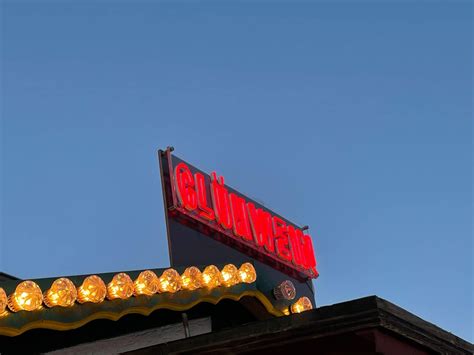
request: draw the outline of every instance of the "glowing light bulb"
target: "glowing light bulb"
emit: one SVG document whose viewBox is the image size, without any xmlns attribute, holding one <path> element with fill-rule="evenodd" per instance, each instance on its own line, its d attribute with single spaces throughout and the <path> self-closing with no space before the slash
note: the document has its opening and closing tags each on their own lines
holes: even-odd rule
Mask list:
<svg viewBox="0 0 474 355">
<path fill-rule="evenodd" d="M 179 273 L 175 270 L 173 269 L 168 269 L 163 272 L 163 273 L 159 279 L 160 287 L 160 292 L 169 292 L 173 293 L 178 291 L 180 290 L 182 285 L 181 282 L 181 277 Z"/>
<path fill-rule="evenodd" d="M 1 315 L 5 312 L 7 305 L 7 296 L 3 288 L 0 287 L 0 315 Z"/>
<path fill-rule="evenodd" d="M 15 292 L 8 297 L 8 306 L 12 312 L 17 312 L 22 310 L 29 311 L 33 311 L 41 308 L 42 303 L 43 299 L 43 295 L 41 289 L 35 282 L 31 281 L 23 281 L 16 287 Z"/>
<path fill-rule="evenodd" d="M 99 276 L 95 275 L 91 275 L 86 278 L 78 289 L 78 296 L 77 301 L 82 304 L 86 302 L 99 303 L 103 301 L 106 295 L 106 287 L 104 282 Z"/>
<path fill-rule="evenodd" d="M 222 278 L 222 284 L 225 286 L 229 287 L 237 284 L 240 283 L 239 272 L 235 265 L 231 264 L 226 264 L 228 265 L 225 265 L 221 272 Z"/>
<path fill-rule="evenodd" d="M 208 265 L 204 270 L 202 274 L 203 282 L 206 287 L 211 289 L 220 286 L 222 281 L 222 278 L 220 270 L 214 265 Z"/>
<path fill-rule="evenodd" d="M 243 263 L 239 269 L 239 277 L 241 282 L 248 283 L 252 283 L 256 281 L 256 276 L 257 278 L 256 272 L 254 266 L 250 263 Z"/>
<path fill-rule="evenodd" d="M 59 306 L 64 307 L 69 307 L 73 306 L 77 298 L 77 291 L 74 285 L 69 279 L 65 278 L 59 278 L 53 282 L 50 289 L 47 290 L 44 294 L 44 303 L 49 307 Z"/>
<path fill-rule="evenodd" d="M 310 310 L 313 308 L 311 301 L 308 297 L 300 297 L 291 307 L 291 312 L 294 313 L 299 313 Z"/>
<path fill-rule="evenodd" d="M 137 278 L 134 282 L 135 295 L 146 295 L 151 296 L 159 291 L 159 280 L 156 274 L 153 271 L 147 270 L 142 272 L 141 272 Z"/>
<path fill-rule="evenodd" d="M 193 267 L 188 267 L 181 276 L 182 284 L 183 289 L 192 290 L 194 290 L 202 287 L 203 285 L 203 280 L 201 271 L 196 267 L 192 266 Z"/>
<path fill-rule="evenodd" d="M 107 297 L 109 300 L 118 299 L 127 299 L 133 295 L 134 291 L 134 286 L 133 282 L 129 276 L 125 273 L 119 273 L 114 276 L 112 280 L 107 286 Z"/>
</svg>

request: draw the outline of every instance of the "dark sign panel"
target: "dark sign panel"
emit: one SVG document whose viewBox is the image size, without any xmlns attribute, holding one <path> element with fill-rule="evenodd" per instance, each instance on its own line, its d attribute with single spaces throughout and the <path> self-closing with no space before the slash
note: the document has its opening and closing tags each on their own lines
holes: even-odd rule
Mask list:
<svg viewBox="0 0 474 355">
<path fill-rule="evenodd" d="M 312 297 L 312 286 L 308 279 L 317 278 L 316 262 L 311 237 L 293 223 L 226 185 L 223 177 L 213 173 L 209 175 L 171 154 L 171 148 L 164 151 L 159 150 L 159 157 L 162 179 L 171 266 L 194 264 L 225 263 L 230 262 L 239 263 L 250 260 L 257 261 L 258 265 L 267 270 L 275 270 L 275 282 L 281 282 L 286 274 L 293 281 L 304 285 Z"/>
</svg>

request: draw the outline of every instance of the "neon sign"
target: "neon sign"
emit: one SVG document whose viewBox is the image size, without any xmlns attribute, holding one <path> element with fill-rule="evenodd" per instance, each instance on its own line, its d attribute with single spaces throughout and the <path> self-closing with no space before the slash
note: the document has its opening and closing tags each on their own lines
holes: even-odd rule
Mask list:
<svg viewBox="0 0 474 355">
<path fill-rule="evenodd" d="M 195 168 L 180 160 L 172 160 L 170 151 L 167 151 L 170 176 L 169 184 L 171 185 L 172 205 L 169 209 L 173 212 L 187 217 L 215 231 L 239 244 L 250 248 L 267 259 L 284 265 L 312 279 L 317 277 L 316 262 L 311 236 L 291 223 L 272 212 L 260 206 L 226 185 L 223 176 L 218 176 L 214 171 L 210 176 L 199 171 Z"/>
</svg>

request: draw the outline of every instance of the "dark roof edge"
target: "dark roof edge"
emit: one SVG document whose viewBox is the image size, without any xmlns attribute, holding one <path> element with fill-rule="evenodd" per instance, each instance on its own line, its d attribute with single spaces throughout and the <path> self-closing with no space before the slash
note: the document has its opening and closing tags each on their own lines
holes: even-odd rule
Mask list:
<svg viewBox="0 0 474 355">
<path fill-rule="evenodd" d="M 370 297 L 375 297 L 381 320 L 381 326 L 389 330 L 393 331 L 409 338 L 425 346 L 438 350 L 438 347 L 443 348 L 443 344 L 450 347 L 454 347 L 461 351 L 468 351 L 473 352 L 474 348 L 473 344 L 459 337 L 454 334 L 443 329 L 388 301 L 382 298 L 375 296 Z"/>
<path fill-rule="evenodd" d="M 276 337 L 280 343 L 291 343 L 296 339 L 325 337 L 369 328 L 381 328 L 397 335 L 407 338 L 420 345 L 439 353 L 460 354 L 472 354 L 474 349 L 472 344 L 448 332 L 377 296 L 371 296 L 322 307 L 299 314 L 250 323 L 239 327 L 228 329 L 164 344 L 137 352 L 135 354 L 147 354 L 162 351 L 169 353 L 184 351 L 192 352 L 221 349 L 247 349 L 254 344 L 259 347 L 274 343 Z"/>
</svg>

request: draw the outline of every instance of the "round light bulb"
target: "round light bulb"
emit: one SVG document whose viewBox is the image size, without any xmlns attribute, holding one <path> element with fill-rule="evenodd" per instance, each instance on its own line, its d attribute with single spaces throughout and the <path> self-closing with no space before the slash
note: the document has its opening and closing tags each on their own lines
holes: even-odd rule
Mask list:
<svg viewBox="0 0 474 355">
<path fill-rule="evenodd" d="M 146 271 L 141 272 L 137 278 L 134 282 L 135 295 L 144 295 L 151 296 L 159 291 L 159 280 L 157 276 L 154 272 L 149 270 L 144 270 Z"/>
<path fill-rule="evenodd" d="M 118 299 L 127 299 L 133 295 L 134 291 L 134 286 L 133 282 L 129 276 L 125 273 L 119 273 L 114 276 L 112 280 L 107 286 L 107 297 L 109 300 Z"/>
<path fill-rule="evenodd" d="M 65 278 L 60 278 L 55 280 L 51 286 L 44 294 L 44 303 L 49 307 L 59 306 L 64 307 L 69 307 L 73 306 L 77 298 L 77 291 L 74 285 L 69 279 Z"/>
<path fill-rule="evenodd" d="M 281 284 L 274 288 L 273 292 L 276 299 L 278 300 L 283 299 L 288 300 L 292 300 L 295 298 L 296 294 L 296 289 L 293 283 L 289 280 L 284 280 Z"/>
<path fill-rule="evenodd" d="M 305 296 L 300 298 L 292 305 L 291 306 L 291 312 L 294 313 L 299 313 L 310 310 L 313 308 L 311 300 L 307 297 L 306 298 Z"/>
<path fill-rule="evenodd" d="M 5 312 L 7 305 L 7 296 L 3 288 L 0 287 L 0 315 L 1 315 Z"/>
<path fill-rule="evenodd" d="M 173 293 L 179 291 L 181 288 L 181 277 L 179 273 L 175 270 L 173 269 L 168 269 L 163 272 L 163 273 L 159 279 L 160 287 L 160 292 L 169 292 Z"/>
<path fill-rule="evenodd" d="M 203 280 L 201 271 L 196 267 L 192 266 L 187 268 L 181 276 L 182 284 L 183 289 L 190 290 L 195 290 L 202 287 L 203 285 Z"/>
<path fill-rule="evenodd" d="M 8 306 L 12 312 L 17 312 L 22 310 L 29 311 L 33 311 L 41 308 L 42 303 L 43 299 L 43 295 L 41 289 L 35 282 L 31 281 L 23 281 L 16 287 L 15 292 L 8 297 Z"/>
<path fill-rule="evenodd" d="M 229 287 L 237 284 L 240 283 L 239 271 L 234 264 L 228 264 L 226 265 L 225 265 L 221 272 L 222 278 L 222 284 L 225 286 Z"/>
<path fill-rule="evenodd" d="M 217 287 L 221 285 L 222 278 L 220 270 L 214 265 L 210 265 L 206 267 L 202 273 L 202 275 L 204 286 L 211 289 Z"/>
<path fill-rule="evenodd" d="M 86 278 L 78 289 L 78 296 L 77 301 L 82 304 L 86 302 L 99 303 L 103 301 L 106 295 L 106 287 L 104 282 L 99 276 L 95 275 L 91 275 Z"/>
<path fill-rule="evenodd" d="M 246 262 L 248 263 L 243 263 L 239 269 L 239 277 L 241 282 L 248 283 L 252 283 L 256 281 L 256 276 L 257 278 L 256 272 L 254 266 L 250 263 Z"/>
</svg>

